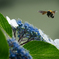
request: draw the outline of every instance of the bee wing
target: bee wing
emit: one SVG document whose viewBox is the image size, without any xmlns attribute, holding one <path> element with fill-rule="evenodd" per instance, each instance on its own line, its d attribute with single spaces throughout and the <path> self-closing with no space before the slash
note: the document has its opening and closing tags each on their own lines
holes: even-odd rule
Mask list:
<svg viewBox="0 0 59 59">
<path fill-rule="evenodd" d="M 55 14 L 57 12 L 58 11 L 53 11 L 51 12 Z"/>
<path fill-rule="evenodd" d="M 48 12 L 46 11 L 37 11 L 43 14 L 42 15 L 46 14 Z"/>
</svg>

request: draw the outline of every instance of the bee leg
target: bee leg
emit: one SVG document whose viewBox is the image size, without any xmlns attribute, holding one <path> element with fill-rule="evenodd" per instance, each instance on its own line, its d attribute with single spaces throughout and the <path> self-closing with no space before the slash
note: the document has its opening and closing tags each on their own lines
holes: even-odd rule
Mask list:
<svg viewBox="0 0 59 59">
<path fill-rule="evenodd" d="M 51 17 L 54 18 L 54 16 Z"/>
<path fill-rule="evenodd" d="M 49 17 L 49 14 L 46 15 Z"/>
<path fill-rule="evenodd" d="M 53 14 L 51 14 L 50 17 L 53 18 L 54 18 Z"/>
</svg>

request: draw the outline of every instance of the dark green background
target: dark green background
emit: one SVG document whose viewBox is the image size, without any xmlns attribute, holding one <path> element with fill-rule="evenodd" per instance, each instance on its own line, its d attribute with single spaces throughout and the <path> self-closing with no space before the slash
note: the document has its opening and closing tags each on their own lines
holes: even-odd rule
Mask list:
<svg viewBox="0 0 59 59">
<path fill-rule="evenodd" d="M 0 11 L 4 16 L 8 16 L 7 15 L 12 19 L 13 18 L 18 19 L 18 18 L 22 19 L 23 22 L 27 21 L 28 22 L 31 24 L 32 24 L 36 27 L 44 31 L 45 35 L 46 34 L 54 40 L 54 39 L 59 38 L 59 4 L 59 0 L 0 0 Z M 58 11 L 55 15 L 55 18 L 51 19 L 53 18 L 49 18 L 45 15 L 43 15 L 37 12 L 38 11 L 40 10 L 45 10 L 43 11 L 47 10 L 45 11 L 50 10 L 54 10 L 52 11 L 57 10 Z"/>
</svg>

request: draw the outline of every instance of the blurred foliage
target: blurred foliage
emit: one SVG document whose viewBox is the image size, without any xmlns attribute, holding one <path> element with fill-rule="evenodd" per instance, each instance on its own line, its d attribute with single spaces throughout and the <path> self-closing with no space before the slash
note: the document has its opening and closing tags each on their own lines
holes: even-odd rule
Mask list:
<svg viewBox="0 0 59 59">
<path fill-rule="evenodd" d="M 0 13 L 0 27 L 4 29 L 9 36 L 12 37 L 12 29 L 10 25 L 7 21 L 5 17 Z"/>
<path fill-rule="evenodd" d="M 2 31 L 1 30 L 0 28 L 0 59 L 8 59 L 9 57 L 9 50 L 7 42 L 5 37 Z"/>
</svg>

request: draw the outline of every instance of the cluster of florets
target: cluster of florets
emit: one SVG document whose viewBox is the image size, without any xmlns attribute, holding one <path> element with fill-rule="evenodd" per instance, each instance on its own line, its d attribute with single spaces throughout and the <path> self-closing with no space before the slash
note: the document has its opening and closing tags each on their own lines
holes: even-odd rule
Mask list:
<svg viewBox="0 0 59 59">
<path fill-rule="evenodd" d="M 41 41 L 39 40 L 43 41 L 43 39 L 40 34 L 38 29 L 28 23 L 29 22 L 22 23 L 21 20 L 18 20 L 17 22 L 18 26 L 16 30 L 17 30 L 17 34 L 19 38 L 18 41 L 19 42 L 21 43 L 22 42 L 24 43 L 22 45 L 30 41 L 34 40 L 38 40 Z M 15 30 L 14 28 L 13 30 Z M 14 32 L 15 34 L 15 31 Z M 25 39 L 24 40 L 24 38 L 25 38 Z"/>
<path fill-rule="evenodd" d="M 10 53 L 9 58 L 12 59 L 32 59 L 32 58 L 28 51 L 22 47 L 20 46 L 27 43 L 30 41 L 34 40 L 43 41 L 43 37 L 41 37 L 41 36 L 38 29 L 33 26 L 27 22 L 23 23 L 22 24 L 21 20 L 18 20 L 17 22 L 18 26 L 16 28 L 12 26 L 13 31 L 15 39 L 14 38 L 10 39 L 8 39 L 9 49 Z M 16 40 L 15 41 L 16 37 L 18 36 L 18 39 Z M 17 34 L 17 36 L 15 35 Z M 17 33 L 16 32 L 17 30 Z M 20 43 L 20 44 L 19 45 L 19 43 Z"/>
<path fill-rule="evenodd" d="M 7 20 L 11 21 L 9 23 L 12 27 L 15 39 L 14 38 L 10 39 L 7 40 L 9 45 L 9 50 L 10 54 L 9 55 L 9 59 L 32 59 L 32 58 L 28 51 L 19 45 L 22 45 L 28 43 L 30 41 L 35 40 L 40 41 L 44 41 L 52 44 L 58 48 L 59 50 L 59 46 L 58 42 L 59 40 L 52 41 L 54 40 L 50 39 L 49 39 L 47 35 L 43 33 L 40 29 L 38 29 L 32 25 L 27 22 L 23 23 L 22 22 L 21 20 L 16 21 L 15 19 L 10 20 L 9 16 L 8 18 L 7 16 Z M 15 40 L 16 38 L 18 36 L 17 40 Z M 15 35 L 17 34 L 17 36 Z M 17 33 L 16 32 L 17 30 Z"/>
<path fill-rule="evenodd" d="M 12 39 L 9 39 L 7 40 L 9 45 L 9 52 L 10 54 L 9 54 L 9 59 L 32 59 L 31 55 L 29 53 L 27 50 L 20 46 L 29 42 L 29 41 L 32 41 L 32 40 L 37 40 L 37 41 L 44 41 L 52 44 L 55 46 L 59 49 L 59 43 L 58 42 L 59 40 L 57 39 L 53 41 L 53 40 L 48 38 L 48 36 L 41 31 L 40 29 L 37 29 L 37 28 L 30 24 L 28 22 L 22 23 L 22 21 L 21 20 L 16 21 L 15 19 L 10 20 L 10 18 L 8 16 L 6 16 L 7 20 L 9 23 L 11 25 L 14 35 L 15 39 L 13 38 Z M 19 37 L 17 38 L 17 36 Z M 17 38 L 17 40 L 15 40 Z M 16 35 L 16 34 L 18 34 Z M 16 33 L 17 32 L 17 33 Z"/>
<path fill-rule="evenodd" d="M 19 45 L 17 41 L 13 38 L 11 39 L 9 39 L 7 40 L 9 45 L 9 53 L 10 51 L 9 59 L 32 59 L 32 58 L 28 51 Z"/>
</svg>

